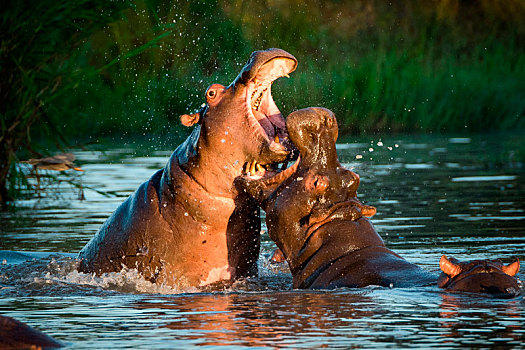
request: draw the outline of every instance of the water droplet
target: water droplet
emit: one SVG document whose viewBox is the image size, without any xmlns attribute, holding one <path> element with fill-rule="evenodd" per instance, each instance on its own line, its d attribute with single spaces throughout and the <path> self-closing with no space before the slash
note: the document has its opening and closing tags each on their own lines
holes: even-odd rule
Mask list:
<svg viewBox="0 0 525 350">
<path fill-rule="evenodd" d="M 225 139 L 221 139 L 221 143 L 225 143 L 227 141 Z"/>
</svg>

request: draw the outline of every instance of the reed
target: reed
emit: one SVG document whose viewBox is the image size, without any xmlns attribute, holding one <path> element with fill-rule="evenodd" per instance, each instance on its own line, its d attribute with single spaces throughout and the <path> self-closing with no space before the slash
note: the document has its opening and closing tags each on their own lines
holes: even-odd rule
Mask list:
<svg viewBox="0 0 525 350">
<path fill-rule="evenodd" d="M 106 2 L 102 0 L 88 1 L 28 1 L 8 0 L 3 2 L 0 18 L 0 68 L 0 114 L 1 118 L 0 151 L 0 206 L 16 195 L 20 184 L 25 183 L 15 164 L 21 151 L 41 157 L 42 150 L 34 136 L 35 132 L 43 135 L 58 147 L 62 147 L 67 144 L 66 133 L 54 119 L 52 101 L 63 95 L 68 86 L 73 87 L 80 76 L 77 69 L 71 65 L 71 59 L 76 49 L 88 37 L 106 24 L 118 19 L 118 12 L 130 4 L 123 1 Z"/>
</svg>

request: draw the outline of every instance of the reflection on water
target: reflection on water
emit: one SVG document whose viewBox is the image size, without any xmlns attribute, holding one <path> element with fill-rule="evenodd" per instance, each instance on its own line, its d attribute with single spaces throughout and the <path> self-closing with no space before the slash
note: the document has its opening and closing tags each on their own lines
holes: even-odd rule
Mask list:
<svg viewBox="0 0 525 350">
<path fill-rule="evenodd" d="M 76 262 L 73 258 L 115 208 L 142 182 L 167 161 L 171 150 L 153 150 L 145 147 L 118 147 L 105 152 L 76 151 L 78 162 L 85 170 L 82 179 L 86 200 L 78 201 L 78 189 L 62 184 L 58 186 L 59 195 L 22 201 L 17 208 L 0 214 L 0 264 L 0 313 L 12 316 L 46 332 L 76 348 L 178 348 L 200 345 L 215 347 L 249 346 L 302 348 L 333 347 L 499 347 L 519 347 L 525 335 L 525 302 L 522 297 L 509 300 L 489 299 L 475 295 L 442 293 L 436 287 L 400 289 L 370 287 L 365 289 L 310 292 L 290 290 L 291 280 L 286 267 L 271 264 L 268 259 L 275 245 L 263 234 L 259 278 L 238 282 L 220 292 L 179 291 L 152 285 L 144 281 L 132 270 L 100 277 L 76 273 Z M 460 259 L 500 258 L 507 262 L 518 256 L 525 262 L 524 170 L 518 154 L 524 150 L 521 134 L 491 136 L 447 137 L 439 136 L 348 139 L 338 145 L 338 152 L 343 163 L 361 175 L 360 200 L 379 209 L 372 221 L 388 246 L 407 259 L 431 271 L 437 271 L 439 258 L 444 253 Z"/>
</svg>

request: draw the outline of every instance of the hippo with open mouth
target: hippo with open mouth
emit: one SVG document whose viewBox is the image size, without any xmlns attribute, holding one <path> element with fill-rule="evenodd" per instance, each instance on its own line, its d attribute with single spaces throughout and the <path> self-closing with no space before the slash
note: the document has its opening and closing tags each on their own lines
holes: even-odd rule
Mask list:
<svg viewBox="0 0 525 350">
<path fill-rule="evenodd" d="M 360 176 L 339 164 L 336 149 L 336 142 L 338 134 L 337 122 L 332 112 L 323 108 L 306 108 L 292 113 L 287 117 L 286 124 L 290 139 L 300 152 L 299 159 L 291 167 L 272 177 L 255 180 L 248 177 L 239 178 L 236 182 L 239 187 L 243 187 L 266 210 L 266 221 L 270 238 L 275 241 L 288 263 L 293 279 L 293 288 L 329 289 L 339 287 L 362 287 L 371 285 L 403 287 L 419 285 L 431 285 L 436 283 L 437 276 L 407 261 L 394 252 L 387 248 L 367 217 L 374 215 L 376 211 L 374 207 L 363 205 L 357 198 L 357 190 Z M 520 292 L 517 282 L 513 276 L 519 269 L 519 262 L 508 265 L 487 263 L 490 268 L 482 269 L 457 263 L 455 268 L 445 268 L 453 263 L 443 263 L 445 277 L 441 277 L 439 286 L 453 290 L 470 291 L 513 296 Z M 461 278 L 464 273 L 478 275 Z M 477 261 L 472 263 L 477 266 L 485 262 Z M 502 273 L 495 275 L 498 265 Z"/>
<path fill-rule="evenodd" d="M 297 68 L 297 59 L 281 48 L 254 52 L 235 80 L 228 87 L 213 83 L 206 91 L 206 104 L 197 113 L 181 116 L 182 123 L 187 126 L 196 125 L 190 136 L 174 151 L 165 167 L 157 172 L 116 209 L 91 240 L 79 253 L 79 272 L 100 273 L 119 271 L 124 267 L 137 269 L 150 282 L 177 287 L 201 286 L 223 281 L 228 281 L 257 274 L 257 262 L 260 246 L 260 219 L 258 204 L 245 194 L 237 192 L 233 185 L 234 179 L 246 173 L 261 176 L 271 174 L 287 157 L 292 149 L 287 140 L 285 122 L 271 95 L 271 84 L 279 77 L 286 76 Z"/>
</svg>

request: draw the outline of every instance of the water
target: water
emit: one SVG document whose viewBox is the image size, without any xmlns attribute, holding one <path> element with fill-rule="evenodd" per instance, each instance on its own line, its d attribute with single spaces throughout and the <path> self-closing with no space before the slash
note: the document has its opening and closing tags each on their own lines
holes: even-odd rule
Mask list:
<svg viewBox="0 0 525 350">
<path fill-rule="evenodd" d="M 473 295 L 441 292 L 437 287 L 398 289 L 371 287 L 358 290 L 344 289 L 333 291 L 298 291 L 290 289 L 291 277 L 285 267 L 271 264 L 268 259 L 275 246 L 264 233 L 260 261 L 260 278 L 238 282 L 223 291 L 174 290 L 149 284 L 132 270 L 100 277 L 76 273 L 75 255 L 116 207 L 142 182 L 166 162 L 171 150 L 157 150 L 158 145 L 114 147 L 104 152 L 75 151 L 85 171 L 81 178 L 86 200 L 77 200 L 79 190 L 62 182 L 49 184 L 46 197 L 20 201 L 16 209 L 1 213 L 0 274 L 0 313 L 14 317 L 44 331 L 74 348 L 130 348 L 247 347 L 334 348 L 435 347 L 450 348 L 523 347 L 525 336 L 525 302 L 522 296 L 507 301 Z M 522 162 L 525 149 L 520 134 L 493 135 L 394 137 L 347 138 L 337 146 L 341 161 L 361 175 L 360 200 L 379 209 L 372 221 L 389 248 L 429 271 L 437 271 L 439 259 L 443 253 L 461 259 L 500 258 L 508 263 L 516 256 L 525 262 L 525 171 Z"/>
</svg>

